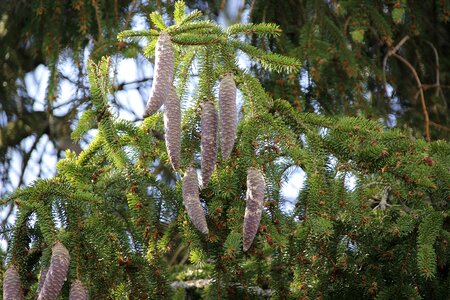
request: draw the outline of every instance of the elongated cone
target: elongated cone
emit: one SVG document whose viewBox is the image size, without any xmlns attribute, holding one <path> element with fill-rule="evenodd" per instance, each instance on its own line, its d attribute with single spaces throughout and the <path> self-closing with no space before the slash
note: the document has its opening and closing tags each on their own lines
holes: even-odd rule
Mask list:
<svg viewBox="0 0 450 300">
<path fill-rule="evenodd" d="M 181 138 L 181 116 L 180 101 L 176 93 L 175 87 L 172 86 L 169 93 L 169 96 L 166 98 L 164 106 L 164 119 L 165 137 L 166 145 L 169 157 L 172 165 L 175 170 L 179 168 L 180 162 Z"/>
<path fill-rule="evenodd" d="M 165 32 L 161 32 L 156 45 L 155 54 L 155 63 L 152 89 L 147 104 L 144 115 L 145 118 L 157 112 L 164 102 L 169 93 L 170 89 L 172 85 L 174 68 L 174 49 L 169 34 Z"/>
<path fill-rule="evenodd" d="M 66 279 L 67 274 L 70 260 L 70 256 L 68 250 L 60 242 L 56 242 L 52 249 L 52 253 L 50 265 L 46 276 L 44 284 L 37 300 L 54 300 L 57 298 Z"/>
<path fill-rule="evenodd" d="M 246 207 L 244 219 L 243 232 L 243 250 L 246 251 L 249 249 L 252 244 L 258 230 L 261 218 L 263 206 L 264 193 L 265 189 L 265 182 L 263 174 L 260 170 L 252 167 L 248 169 L 247 178 L 247 184 Z"/>
<path fill-rule="evenodd" d="M 48 267 L 45 267 L 41 268 L 39 281 L 38 286 L 36 293 L 36 294 L 40 295 L 39 294 L 44 284 L 46 276 L 48 271 Z"/>
<path fill-rule="evenodd" d="M 198 180 L 196 171 L 191 165 L 186 171 L 183 180 L 182 188 L 183 200 L 186 210 L 192 222 L 199 231 L 207 235 L 209 231 L 207 225 L 206 220 L 203 209 L 200 202 L 199 193 Z"/>
<path fill-rule="evenodd" d="M 217 158 L 217 143 L 218 119 L 217 112 L 214 105 L 212 101 L 206 101 L 203 105 L 201 117 L 201 161 L 202 183 L 202 188 L 206 187 L 213 173 Z"/>
<path fill-rule="evenodd" d="M 88 295 L 88 291 L 87 289 L 80 280 L 76 280 L 72 283 L 69 296 L 69 300 L 87 300 L 89 299 Z"/>
<path fill-rule="evenodd" d="M 234 145 L 236 137 L 237 125 L 236 91 L 236 85 L 233 78 L 232 74 L 226 74 L 223 78 L 220 83 L 219 90 L 219 111 L 220 133 L 220 141 L 222 156 L 226 160 L 230 155 Z"/>
<path fill-rule="evenodd" d="M 9 267 L 4 274 L 3 283 L 3 299 L 20 300 L 24 299 L 23 293 L 21 285 L 20 276 L 17 269 L 14 264 L 9 266 Z"/>
</svg>

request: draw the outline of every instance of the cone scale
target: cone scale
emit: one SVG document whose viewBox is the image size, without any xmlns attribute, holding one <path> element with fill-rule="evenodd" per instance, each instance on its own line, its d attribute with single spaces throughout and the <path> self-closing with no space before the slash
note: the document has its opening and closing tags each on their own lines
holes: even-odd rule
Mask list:
<svg viewBox="0 0 450 300">
<path fill-rule="evenodd" d="M 243 251 L 247 251 L 251 246 L 256 235 L 258 230 L 262 214 L 264 194 L 265 190 L 265 182 L 263 174 L 260 170 L 252 167 L 248 169 L 247 176 L 247 183 L 246 206 L 244 219 L 243 232 Z"/>
<path fill-rule="evenodd" d="M 144 113 L 144 118 L 149 116 L 157 112 L 164 102 L 170 91 L 172 85 L 174 69 L 174 49 L 169 34 L 165 32 L 161 32 L 156 44 L 155 55 L 155 63 L 152 89 Z"/>
<path fill-rule="evenodd" d="M 183 202 L 189 217 L 192 222 L 197 229 L 201 232 L 205 234 L 209 233 L 203 209 L 200 202 L 199 193 L 198 180 L 196 171 L 191 165 L 186 171 L 183 180 L 182 186 Z"/>
</svg>

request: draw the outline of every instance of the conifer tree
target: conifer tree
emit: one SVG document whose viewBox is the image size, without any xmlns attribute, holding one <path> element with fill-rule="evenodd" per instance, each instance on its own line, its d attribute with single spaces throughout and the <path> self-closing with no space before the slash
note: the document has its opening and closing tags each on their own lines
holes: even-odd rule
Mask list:
<svg viewBox="0 0 450 300">
<path fill-rule="evenodd" d="M 252 73 L 238 67 L 235 55 L 242 52 L 267 71 L 295 75 L 301 64 L 294 58 L 264 51 L 246 42 L 243 36 L 251 35 L 265 39 L 279 36 L 280 30 L 276 24 L 237 24 L 224 28 L 203 18 L 197 9 L 187 13 L 183 1 L 176 1 L 173 14 L 176 23 L 169 25 L 161 14 L 154 12 L 150 15 L 155 29 L 120 32 L 118 40 L 131 43 L 143 38 L 149 42 L 144 51 L 148 57 L 154 55 L 159 37 L 169 38 L 173 49 L 174 84 L 181 99 L 190 105 L 182 105 L 181 138 L 179 166 L 175 166 L 170 138 L 162 136 L 171 120 L 158 111 L 135 123 L 115 117 L 111 108 L 110 57 L 88 63 L 91 108 L 85 111 L 73 133 L 73 139 L 79 139 L 94 127 L 98 129 L 96 136 L 80 154 L 68 151 L 57 167 L 58 174 L 50 179 L 39 179 L 29 186 L 16 191 L 2 201 L 17 203 L 18 212 L 9 242 L 8 261 L 11 270 L 3 280 L 3 293 L 18 292 L 21 285 L 27 300 L 35 297 L 39 286 L 41 296 L 48 290 L 54 293 L 52 274 L 58 273 L 58 292 L 61 298 L 84 297 L 87 291 L 91 299 L 184 299 L 188 292 L 183 288 L 176 288 L 175 281 L 188 278 L 189 271 L 209 282 L 196 296 L 205 299 L 248 299 L 270 297 L 274 299 L 422 299 L 445 299 L 450 287 L 449 177 L 450 147 L 447 142 L 413 139 L 400 130 L 387 130 L 381 123 L 358 117 L 331 117 L 298 111 L 286 99 L 272 99 Z M 242 110 L 230 159 L 216 160 L 217 150 L 208 152 L 208 164 L 213 161 L 210 181 L 199 189 L 196 170 L 203 169 L 204 133 L 202 110 L 206 104 L 215 109 L 219 100 L 218 86 L 225 75 L 230 73 L 243 98 Z M 285 201 L 279 190 L 292 169 L 302 169 L 306 175 L 292 214 L 282 209 Z M 159 179 L 153 168 L 155 161 L 173 165 L 184 178 L 171 185 Z M 178 268 L 172 266 L 167 258 L 180 243 L 188 246 L 189 264 Z M 185 93 L 189 72 L 196 63 L 199 79 L 195 94 L 191 98 Z M 347 185 L 350 177 L 355 185 Z"/>
</svg>

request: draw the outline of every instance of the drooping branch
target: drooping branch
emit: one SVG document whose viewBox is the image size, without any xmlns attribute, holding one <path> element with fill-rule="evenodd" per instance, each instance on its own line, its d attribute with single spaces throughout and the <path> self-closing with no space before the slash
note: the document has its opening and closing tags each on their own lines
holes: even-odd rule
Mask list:
<svg viewBox="0 0 450 300">
<path fill-rule="evenodd" d="M 409 68 L 413 75 L 415 79 L 419 89 L 422 108 L 424 117 L 425 137 L 426 141 L 430 143 L 430 124 L 428 111 L 426 105 L 424 93 L 422 84 L 416 70 L 415 69 L 406 59 L 399 55 L 395 53 L 394 52 L 393 56 L 400 60 L 403 63 Z"/>
<path fill-rule="evenodd" d="M 409 36 L 407 35 L 400 40 L 399 43 L 387 52 L 383 59 L 382 67 L 383 75 L 383 85 L 385 90 L 385 94 L 387 94 L 387 90 L 386 88 L 387 84 L 386 75 L 386 67 L 388 58 L 397 52 L 403 44 L 404 44 L 409 40 Z"/>
<path fill-rule="evenodd" d="M 424 88 L 418 75 L 414 67 L 404 58 L 397 53 L 397 51 L 411 38 L 407 35 L 401 39 L 397 45 L 388 51 L 384 57 L 383 62 L 382 68 L 383 72 L 383 80 L 386 94 L 386 87 L 387 83 L 385 70 L 388 58 L 392 56 L 398 59 L 410 69 L 415 79 L 418 86 L 424 118 L 425 135 L 425 139 L 430 143 L 430 124 L 428 111 L 426 105 L 424 93 Z M 437 80 L 439 80 L 439 75 L 437 75 Z M 437 62 L 438 64 L 438 57 Z"/>
</svg>

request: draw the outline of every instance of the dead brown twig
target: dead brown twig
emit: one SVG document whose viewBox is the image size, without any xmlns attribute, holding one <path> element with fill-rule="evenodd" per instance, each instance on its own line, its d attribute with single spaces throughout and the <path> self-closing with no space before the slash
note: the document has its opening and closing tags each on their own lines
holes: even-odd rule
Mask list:
<svg viewBox="0 0 450 300">
<path fill-rule="evenodd" d="M 404 36 L 397 45 L 388 51 L 383 60 L 383 77 L 385 90 L 386 92 L 386 86 L 387 84 L 386 79 L 385 68 L 389 57 L 392 56 L 396 58 L 404 64 L 411 72 L 416 81 L 419 91 L 422 109 L 424 117 L 425 138 L 428 143 L 431 139 L 430 132 L 430 123 L 428 110 L 426 104 L 424 93 L 424 86 L 423 86 L 416 70 L 411 64 L 410 62 L 400 55 L 396 53 L 400 48 L 403 45 L 409 40 L 409 36 Z"/>
<path fill-rule="evenodd" d="M 406 59 L 399 55 L 395 53 L 394 52 L 393 56 L 400 60 L 403 63 L 409 68 L 413 75 L 415 79 L 419 89 L 420 96 L 422 108 L 424 116 L 425 138 L 427 142 L 430 142 L 431 138 L 430 137 L 430 123 L 428 111 L 426 105 L 424 93 L 424 90 L 421 82 L 416 70 L 415 69 Z"/>
</svg>

